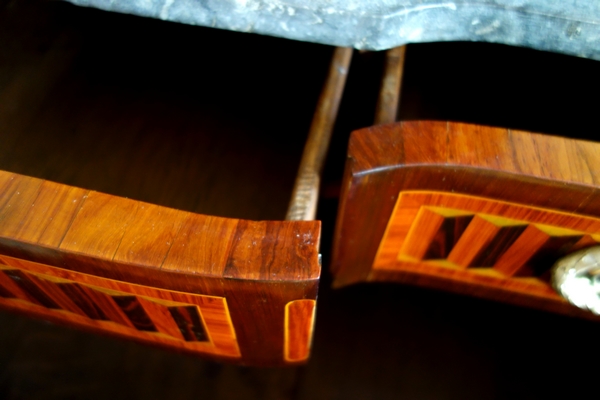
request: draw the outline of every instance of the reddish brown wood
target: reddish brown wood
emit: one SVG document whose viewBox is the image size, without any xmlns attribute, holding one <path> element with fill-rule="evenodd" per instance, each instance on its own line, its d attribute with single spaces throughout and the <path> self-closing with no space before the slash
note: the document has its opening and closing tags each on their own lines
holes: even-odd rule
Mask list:
<svg viewBox="0 0 600 400">
<path fill-rule="evenodd" d="M 0 171 L 0 306 L 95 332 L 104 333 L 191 353 L 251 365 L 276 365 L 304 361 L 306 357 L 285 358 L 286 327 L 286 305 L 296 300 L 315 299 L 320 271 L 318 252 L 320 228 L 318 221 L 247 221 L 194 214 Z M 212 345 L 196 339 L 205 334 Z M 307 319 L 302 313 L 300 325 Z"/>
<path fill-rule="evenodd" d="M 600 145 L 592 143 L 511 130 L 456 123 L 414 121 L 374 127 L 354 132 L 349 145 L 349 155 L 336 231 L 332 269 L 338 286 L 364 281 L 396 281 L 433 287 L 576 315 L 590 315 L 569 305 L 552 290 L 544 274 L 560 254 L 597 243 L 600 230 L 600 198 Z"/>
<path fill-rule="evenodd" d="M 221 297 L 200 295 L 162 290 L 91 276 L 0 255 L 0 274 L 6 276 L 39 300 L 35 302 L 18 300 L 11 297 L 0 298 L 0 307 L 20 311 L 59 322 L 65 322 L 90 331 L 104 333 L 137 340 L 145 343 L 164 346 L 192 353 L 224 357 L 234 360 L 241 357 L 226 300 Z M 201 319 L 196 329 L 205 332 L 205 337 L 184 337 L 182 331 L 188 328 L 185 323 L 173 318 L 172 314 L 186 308 L 193 308 Z M 79 308 L 74 302 L 81 304 L 83 300 L 89 302 L 87 307 Z"/>
</svg>

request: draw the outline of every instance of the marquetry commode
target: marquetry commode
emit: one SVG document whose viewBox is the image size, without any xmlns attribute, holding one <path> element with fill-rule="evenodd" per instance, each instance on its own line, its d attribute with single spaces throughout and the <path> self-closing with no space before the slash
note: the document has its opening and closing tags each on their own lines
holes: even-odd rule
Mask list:
<svg viewBox="0 0 600 400">
<path fill-rule="evenodd" d="M 598 319 L 593 314 L 571 305 L 554 290 L 551 283 L 551 267 L 561 256 L 598 245 L 600 239 L 600 144 L 500 128 L 446 122 L 410 121 L 377 126 L 354 132 L 351 138 L 337 224 L 332 270 L 336 278 L 335 285 L 340 286 L 363 281 L 389 281 L 437 288 L 567 314 Z"/>
</svg>

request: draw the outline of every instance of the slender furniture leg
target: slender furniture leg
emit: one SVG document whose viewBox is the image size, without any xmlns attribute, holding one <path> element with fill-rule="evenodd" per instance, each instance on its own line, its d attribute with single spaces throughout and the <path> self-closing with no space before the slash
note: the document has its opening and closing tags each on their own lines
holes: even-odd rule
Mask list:
<svg viewBox="0 0 600 400">
<path fill-rule="evenodd" d="M 399 106 L 401 94 L 401 87 L 405 60 L 406 46 L 401 46 L 386 51 L 384 75 L 382 81 L 378 99 L 376 107 L 375 120 L 376 125 L 396 122 L 397 113 Z"/>
<path fill-rule="evenodd" d="M 316 213 L 316 207 L 318 198 L 321 172 L 340 104 L 353 52 L 352 48 L 336 48 L 330 67 L 327 79 L 319 99 L 316 111 L 312 122 L 295 183 L 286 218 L 288 220 L 314 220 Z"/>
</svg>

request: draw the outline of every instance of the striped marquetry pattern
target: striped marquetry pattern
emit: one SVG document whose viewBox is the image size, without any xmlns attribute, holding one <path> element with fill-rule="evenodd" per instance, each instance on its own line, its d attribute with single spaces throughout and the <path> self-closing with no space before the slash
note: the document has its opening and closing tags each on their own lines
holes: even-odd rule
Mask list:
<svg viewBox="0 0 600 400">
<path fill-rule="evenodd" d="M 53 278 L 53 274 L 8 266 L 0 275 L 27 299 L 16 299 L 15 294 L 2 286 L 2 307 L 100 333 L 111 333 L 215 360 L 255 366 L 278 366 L 288 364 L 284 357 L 285 305 L 297 299 L 316 299 L 320 268 L 318 257 L 320 221 L 282 221 L 306 136 L 305 123 L 296 123 L 284 139 L 279 133 L 292 116 L 310 124 L 312 104 L 286 116 L 279 111 L 259 120 L 240 96 L 220 96 L 230 91 L 216 81 L 188 87 L 176 93 L 161 84 L 139 85 L 137 71 L 129 78 L 116 70 L 108 73 L 103 63 L 119 53 L 88 36 L 75 33 L 71 10 L 48 9 L 28 17 L 19 6 L 0 16 L 1 43 L 0 70 L 0 190 L 0 254 L 83 275 Z M 86 275 L 147 289 L 105 286 L 96 281 L 81 281 Z M 271 103 L 289 111 L 278 98 L 290 91 L 275 84 Z M 314 98 L 322 84 L 319 78 L 304 89 L 306 97 Z M 222 321 L 210 325 L 207 307 L 218 307 Z M 143 52 L 132 56 L 133 64 L 143 67 L 157 57 L 144 58 Z M 218 342 L 218 326 L 229 329 L 229 338 L 230 344 Z M 203 62 L 197 66 L 210 76 L 222 68 Z M 236 90 L 250 81 L 240 77 L 226 82 Z M 332 54 L 326 48 L 319 57 L 325 62 Z M 161 290 L 179 295 L 160 297 Z M 319 67 L 314 76 L 322 78 Z M 254 103 L 256 111 L 265 108 Z M 58 15 L 58 26 L 51 25 Z"/>
<path fill-rule="evenodd" d="M 558 257 L 577 250 L 597 244 L 600 240 L 600 219 L 472 196 L 430 191 L 405 191 L 400 194 L 372 268 L 384 270 L 414 270 L 446 268 L 464 274 L 484 275 L 488 279 L 504 280 L 526 278 L 527 282 L 539 285 L 538 290 L 547 294 L 551 289 L 547 282 L 547 273 Z"/>
<path fill-rule="evenodd" d="M 364 281 L 395 282 L 433 288 L 571 315 L 592 318 L 590 314 L 568 304 L 548 284 L 548 269 L 558 255 L 596 244 L 600 217 L 600 144 L 503 128 L 439 121 L 407 121 L 399 123 L 377 126 L 353 132 L 350 142 L 336 230 L 331 269 L 338 287 Z"/>
<path fill-rule="evenodd" d="M 100 329 L 123 336 L 136 338 L 146 342 L 162 342 L 196 352 L 238 358 L 240 354 L 234 329 L 232 325 L 226 300 L 220 297 L 189 294 L 150 288 L 91 276 L 5 256 L 0 256 L 0 305 L 9 308 L 25 309 L 58 319 L 64 319 L 83 327 Z"/>
<path fill-rule="evenodd" d="M 294 313 L 286 323 L 286 304 L 299 299 L 316 299 L 320 271 L 318 249 L 320 229 L 318 221 L 251 221 L 190 213 L 11 173 L 0 171 L 0 256 L 4 267 L 0 273 L 0 303 L 2 307 L 97 332 L 110 334 L 185 352 L 248 365 L 273 366 L 306 360 L 308 352 L 296 358 L 286 359 L 285 343 L 288 327 L 303 326 L 308 318 L 299 313 L 300 322 Z M 309 344 L 305 343 L 299 347 L 309 349 Z"/>
</svg>

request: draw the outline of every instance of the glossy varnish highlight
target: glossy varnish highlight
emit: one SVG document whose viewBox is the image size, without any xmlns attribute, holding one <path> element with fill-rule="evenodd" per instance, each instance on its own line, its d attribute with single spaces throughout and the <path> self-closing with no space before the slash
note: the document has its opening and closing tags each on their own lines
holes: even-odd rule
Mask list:
<svg viewBox="0 0 600 400">
<path fill-rule="evenodd" d="M 275 365 L 289 362 L 284 359 L 285 305 L 294 300 L 315 298 L 320 270 L 318 261 L 319 221 L 247 221 L 194 214 L 0 171 L 0 256 L 5 267 L 0 274 L 2 305 L 7 308 L 101 332 L 203 355 L 218 357 L 254 365 Z M 220 310 L 202 308 L 206 302 L 219 304 Z M 220 345 L 216 337 L 223 337 L 226 344 Z"/>
<path fill-rule="evenodd" d="M 332 269 L 338 286 L 360 281 L 397 281 L 450 290 L 570 314 L 590 316 L 564 302 L 548 285 L 547 271 L 559 255 L 595 244 L 597 219 L 600 214 L 600 145 L 593 143 L 512 130 L 459 123 L 415 121 L 373 127 L 352 133 L 337 225 Z"/>
</svg>

